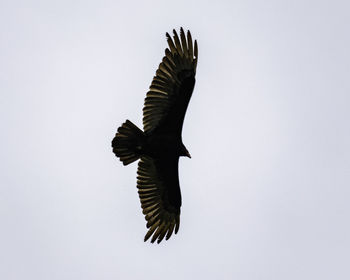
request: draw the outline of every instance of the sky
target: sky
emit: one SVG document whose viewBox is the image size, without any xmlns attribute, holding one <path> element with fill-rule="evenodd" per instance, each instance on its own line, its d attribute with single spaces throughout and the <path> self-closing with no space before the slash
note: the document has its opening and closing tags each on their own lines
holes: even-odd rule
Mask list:
<svg viewBox="0 0 350 280">
<path fill-rule="evenodd" d="M 350 72 L 349 1 L 265 1 L 249 0 L 241 1 L 14 1 L 2 0 L 0 4 L 0 245 L 0 279 L 70 280 L 77 279 L 238 279 L 243 280 L 300 279 L 350 279 L 350 127 Z M 128 118 L 142 128 L 142 109 L 145 95 L 166 48 L 165 32 L 182 27 L 192 32 L 192 37 L 198 40 L 199 54 L 195 89 L 187 111 L 182 138 L 193 159 L 182 158 L 179 165 L 180 183 L 182 192 L 181 225 L 178 234 L 159 244 L 143 243 L 146 227 L 136 188 L 136 162 L 126 167 L 112 154 L 111 141 L 118 127 Z"/>
</svg>

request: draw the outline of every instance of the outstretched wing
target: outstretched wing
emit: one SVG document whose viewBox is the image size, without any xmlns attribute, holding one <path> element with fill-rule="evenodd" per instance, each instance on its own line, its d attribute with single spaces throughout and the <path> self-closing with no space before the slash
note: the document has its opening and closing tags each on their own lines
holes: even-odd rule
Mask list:
<svg viewBox="0 0 350 280">
<path fill-rule="evenodd" d="M 178 175 L 178 157 L 170 159 L 158 159 L 156 160 L 146 156 L 143 156 L 139 162 L 137 174 L 137 186 L 142 208 L 147 222 L 147 228 L 149 228 L 144 240 L 146 241 L 152 236 L 151 243 L 155 242 L 160 243 L 164 238 L 169 239 L 173 232 L 177 233 L 180 225 L 180 218 L 181 196 Z"/>
<path fill-rule="evenodd" d="M 195 82 L 195 77 L 198 55 L 198 49 L 196 40 L 193 48 L 191 33 L 187 31 L 187 40 L 183 28 L 180 28 L 180 37 L 173 29 L 174 37 L 174 41 L 167 32 L 166 34 L 169 47 L 165 50 L 165 54 L 158 68 L 151 84 L 150 89 L 146 96 L 143 111 L 143 126 L 146 133 L 154 130 L 176 132 L 181 134 L 182 126 L 187 107 L 192 94 Z"/>
</svg>

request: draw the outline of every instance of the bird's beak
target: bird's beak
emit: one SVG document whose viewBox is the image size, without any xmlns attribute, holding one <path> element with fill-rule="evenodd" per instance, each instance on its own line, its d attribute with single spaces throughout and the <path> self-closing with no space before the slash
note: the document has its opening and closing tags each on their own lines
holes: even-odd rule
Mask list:
<svg viewBox="0 0 350 280">
<path fill-rule="evenodd" d="M 186 152 L 186 156 L 190 158 L 191 158 L 191 156 L 189 152 L 187 150 Z"/>
</svg>

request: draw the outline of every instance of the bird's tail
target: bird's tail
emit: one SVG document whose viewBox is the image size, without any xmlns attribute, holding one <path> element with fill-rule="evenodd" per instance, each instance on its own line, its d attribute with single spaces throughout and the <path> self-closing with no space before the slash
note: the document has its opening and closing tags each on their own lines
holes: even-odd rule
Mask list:
<svg viewBox="0 0 350 280">
<path fill-rule="evenodd" d="M 125 120 L 127 121 L 121 125 L 118 129 L 118 131 L 112 142 L 113 151 L 118 158 L 124 163 L 122 164 L 127 165 L 137 160 L 141 157 L 143 148 L 145 141 L 145 133 L 141 130 L 129 120 Z"/>
</svg>

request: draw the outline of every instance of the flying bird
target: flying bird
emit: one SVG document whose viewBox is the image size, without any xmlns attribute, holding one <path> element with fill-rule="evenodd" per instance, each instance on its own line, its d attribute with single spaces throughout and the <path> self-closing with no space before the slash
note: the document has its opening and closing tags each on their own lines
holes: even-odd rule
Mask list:
<svg viewBox="0 0 350 280">
<path fill-rule="evenodd" d="M 181 27 L 179 36 L 173 29 L 173 38 L 166 32 L 168 46 L 165 50 L 165 54 L 157 70 L 145 99 L 143 110 L 143 131 L 134 124 L 128 120 L 119 127 L 112 142 L 113 152 L 121 160 L 123 164 L 127 165 L 139 159 L 137 174 L 137 187 L 143 213 L 147 222 L 148 231 L 145 236 L 144 241 L 152 237 L 150 241 L 160 243 L 164 238 L 168 240 L 173 232 L 178 233 L 180 222 L 181 194 L 178 173 L 178 164 L 180 155 L 192 158 L 182 141 L 182 129 L 185 115 L 194 87 L 198 53 L 197 41 L 192 41 L 191 33 L 187 30 L 187 37 Z"/>
</svg>

